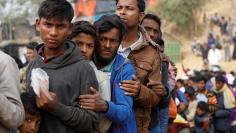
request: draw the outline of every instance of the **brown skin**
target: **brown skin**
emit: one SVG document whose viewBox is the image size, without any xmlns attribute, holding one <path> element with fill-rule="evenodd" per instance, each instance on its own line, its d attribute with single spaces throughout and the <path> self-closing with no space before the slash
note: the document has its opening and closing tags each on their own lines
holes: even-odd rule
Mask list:
<svg viewBox="0 0 236 133">
<path fill-rule="evenodd" d="M 53 57 L 59 53 L 64 51 L 65 47 L 63 44 L 68 36 L 69 35 L 71 34 L 72 30 L 72 24 L 68 21 L 64 20 L 60 20 L 52 18 L 47 18 L 49 19 L 44 18 L 40 18 L 36 20 L 36 30 L 40 32 L 40 36 L 45 45 L 44 53 L 47 59 Z"/>
<path fill-rule="evenodd" d="M 126 80 L 122 81 L 120 85 L 121 89 L 125 91 L 125 95 L 136 97 L 138 94 L 140 90 L 141 84 L 139 80 L 135 75 L 134 77 L 133 75 L 132 80 Z"/>
<path fill-rule="evenodd" d="M 182 86 L 183 88 L 183 85 L 179 82 L 177 82 L 176 85 L 179 90 Z"/>
<path fill-rule="evenodd" d="M 192 101 L 192 100 L 189 94 L 185 93 L 185 98 L 186 96 L 187 101 Z"/>
<path fill-rule="evenodd" d="M 140 23 L 144 16 L 144 12 L 140 12 L 138 6 L 137 0 L 119 0 L 116 7 L 116 13 L 127 26 L 128 28 L 127 32 L 122 41 L 122 43 L 121 43 L 123 48 L 129 47 L 132 44 L 137 41 L 139 37 L 138 32 L 139 34 L 138 28 L 138 24 Z M 138 94 L 139 93 L 141 84 L 138 78 L 134 76 L 132 80 L 124 81 L 123 80 L 120 86 L 122 89 L 126 91 L 125 95 L 136 97 Z"/>
<path fill-rule="evenodd" d="M 27 48 L 26 55 L 26 59 L 30 62 L 34 60 L 35 58 L 35 54 L 33 49 L 31 49 Z"/>
<path fill-rule="evenodd" d="M 139 37 L 138 32 L 139 34 L 138 27 L 139 23 L 140 23 L 144 16 L 144 12 L 140 12 L 138 6 L 137 0 L 119 0 L 116 7 L 116 13 L 127 26 L 128 28 L 127 33 L 124 37 L 122 41 L 122 47 L 128 47 L 133 43 L 138 40 Z"/>
<path fill-rule="evenodd" d="M 197 108 L 196 113 L 197 111 L 197 115 L 201 116 L 202 115 L 206 112 L 205 111 L 199 108 Z"/>
<path fill-rule="evenodd" d="M 160 28 L 157 22 L 151 19 L 144 19 L 142 23 L 142 25 L 146 30 L 148 33 L 150 37 L 153 41 L 156 41 L 159 35 L 158 29 Z"/>
<path fill-rule="evenodd" d="M 52 99 L 49 99 L 47 95 L 46 96 L 45 92 L 40 90 L 40 97 L 36 97 L 36 103 L 37 107 L 46 111 L 51 112 L 55 111 L 59 104 L 58 98 L 56 94 L 57 93 L 49 92 L 49 94 Z"/>
<path fill-rule="evenodd" d="M 73 41 L 79 46 L 80 50 L 80 51 L 85 58 L 86 60 L 90 60 L 94 51 L 95 45 L 95 38 L 91 35 L 83 33 L 81 33 L 79 34 L 72 39 L 72 41 Z"/>
<path fill-rule="evenodd" d="M 205 90 L 205 83 L 202 79 L 202 81 L 200 81 L 197 83 L 197 87 L 199 92 L 204 92 Z"/>
<path fill-rule="evenodd" d="M 146 85 L 150 88 L 152 88 L 152 89 L 156 94 L 158 96 L 162 96 L 166 95 L 166 92 L 164 88 L 163 90 L 163 86 L 161 82 L 153 81 L 148 81 L 150 82 Z"/>
<path fill-rule="evenodd" d="M 118 29 L 114 28 L 111 29 L 111 30 L 102 34 L 100 34 L 99 39 L 99 44 L 97 48 L 98 51 L 96 51 L 98 55 L 102 59 L 112 61 L 117 53 L 117 51 L 119 47 L 119 35 L 120 33 Z M 102 99 L 98 91 L 95 89 L 91 87 L 90 86 L 90 90 L 92 94 L 82 95 L 79 96 L 79 103 L 81 108 L 86 109 L 87 109 L 99 112 L 103 111 L 107 111 L 108 107 L 108 106 L 105 100 Z M 97 60 L 94 60 L 95 63 L 98 69 L 99 69 L 109 64 L 110 62 L 106 64 L 102 63 Z"/>
<path fill-rule="evenodd" d="M 224 85 L 224 83 L 222 82 L 216 82 L 216 88 L 218 91 L 222 89 Z"/>
<path fill-rule="evenodd" d="M 72 30 L 72 25 L 69 21 L 65 20 L 60 20 L 52 18 L 40 18 L 36 20 L 36 28 L 38 32 L 39 30 L 40 36 L 41 38 L 44 43 L 45 48 L 44 49 L 44 53 L 47 59 L 54 57 L 60 53 L 62 53 L 65 51 L 66 47 L 67 46 L 63 45 L 68 36 L 71 34 Z M 37 97 L 36 100 L 37 107 L 41 109 L 45 110 L 49 112 L 53 112 L 58 106 L 59 105 L 58 98 L 56 94 L 57 93 L 49 92 L 49 94 L 52 99 L 49 99 L 45 93 L 45 92 L 40 91 L 40 97 Z"/>
<path fill-rule="evenodd" d="M 99 94 L 99 92 L 95 89 L 92 87 L 90 87 L 90 92 L 93 94 L 81 95 L 79 97 L 79 101 L 78 101 L 81 108 L 89 110 L 92 110 L 98 112 L 103 112 L 107 111 L 108 107 L 108 106 L 105 100 L 103 100 Z"/>
<path fill-rule="evenodd" d="M 99 35 L 99 47 L 97 47 L 97 56 L 99 56 L 101 60 L 99 61 L 100 60 L 96 61 L 95 59 L 95 63 L 97 66 L 99 70 L 102 67 L 107 65 L 112 61 L 116 55 L 119 47 L 119 37 L 120 33 L 118 29 L 117 28 L 113 28 L 109 31 Z M 104 60 L 109 63 L 105 64 L 100 64 L 105 61 Z"/>
<path fill-rule="evenodd" d="M 185 110 L 186 106 L 184 103 L 180 103 L 178 107 L 177 112 L 180 113 Z"/>
<path fill-rule="evenodd" d="M 26 111 L 25 114 L 25 119 L 23 125 L 19 127 L 19 129 L 20 133 L 37 133 L 38 131 L 41 120 L 41 116 L 39 115 L 33 115 L 29 113 Z"/>
</svg>

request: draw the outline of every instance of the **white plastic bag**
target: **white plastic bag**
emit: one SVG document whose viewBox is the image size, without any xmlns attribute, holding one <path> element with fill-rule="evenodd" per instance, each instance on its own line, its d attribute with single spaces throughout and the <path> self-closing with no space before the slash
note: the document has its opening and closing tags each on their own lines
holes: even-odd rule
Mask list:
<svg viewBox="0 0 236 133">
<path fill-rule="evenodd" d="M 32 69 L 31 78 L 31 86 L 33 89 L 35 93 L 38 97 L 40 97 L 40 93 L 42 92 L 51 100 L 52 98 L 50 94 L 49 93 L 49 77 L 45 71 L 43 69 L 39 68 L 34 68 L 36 69 Z"/>
</svg>

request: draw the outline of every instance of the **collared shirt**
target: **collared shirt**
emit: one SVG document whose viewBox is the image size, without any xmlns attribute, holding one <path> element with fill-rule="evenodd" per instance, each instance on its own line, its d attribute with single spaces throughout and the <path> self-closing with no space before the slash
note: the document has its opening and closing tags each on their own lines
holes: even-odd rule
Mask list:
<svg viewBox="0 0 236 133">
<path fill-rule="evenodd" d="M 55 58 L 60 56 L 61 55 L 63 54 L 60 52 L 59 52 L 53 57 L 47 59 L 45 55 L 44 50 L 45 47 L 43 45 L 38 51 L 38 53 L 41 57 L 44 63 L 46 63 L 52 60 L 52 59 L 56 59 Z"/>
<path fill-rule="evenodd" d="M 139 39 L 131 45 L 130 46 L 126 48 L 122 48 L 122 45 L 120 45 L 118 50 L 118 54 L 122 55 L 125 59 L 126 58 L 129 56 L 130 52 L 134 50 L 137 46 L 141 44 L 142 41 L 143 43 L 143 37 L 141 33 L 139 33 Z"/>
<path fill-rule="evenodd" d="M 109 64 L 104 67 L 100 69 L 100 71 L 107 72 L 111 72 L 112 70 L 113 65 L 115 60 L 115 57 Z"/>
</svg>

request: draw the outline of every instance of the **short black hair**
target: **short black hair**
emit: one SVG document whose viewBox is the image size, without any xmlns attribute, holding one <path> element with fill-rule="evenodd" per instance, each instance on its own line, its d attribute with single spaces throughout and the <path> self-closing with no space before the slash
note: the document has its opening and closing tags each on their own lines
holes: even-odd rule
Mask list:
<svg viewBox="0 0 236 133">
<path fill-rule="evenodd" d="M 68 38 L 71 39 L 72 39 L 78 35 L 78 34 L 83 33 L 90 35 L 96 39 L 96 35 L 97 37 L 96 32 L 94 27 L 90 22 L 86 21 L 76 21 L 78 22 L 74 22 L 73 25 L 71 36 L 70 34 Z"/>
<path fill-rule="evenodd" d="M 36 103 L 36 96 L 26 92 L 24 93 L 22 93 L 21 96 L 21 100 L 23 104 L 25 112 L 27 112 L 32 115 L 39 116 L 41 116 L 40 110 L 37 108 Z"/>
<path fill-rule="evenodd" d="M 209 110 L 208 104 L 206 102 L 202 101 L 200 101 L 197 106 L 197 108 L 198 108 L 204 111 L 208 112 Z"/>
<path fill-rule="evenodd" d="M 39 18 L 47 18 L 45 19 L 51 18 L 55 18 L 61 20 L 66 20 L 70 22 L 71 22 L 74 16 L 74 12 L 73 8 L 70 3 L 65 0 L 44 0 L 40 5 L 39 9 L 38 10 L 38 14 Z"/>
<path fill-rule="evenodd" d="M 224 76 L 222 75 L 218 75 L 215 77 L 215 81 L 218 82 L 226 83 L 226 80 Z"/>
<path fill-rule="evenodd" d="M 30 42 L 26 47 L 29 49 L 34 50 L 34 48 L 39 44 L 36 42 Z"/>
<path fill-rule="evenodd" d="M 145 19 L 150 19 L 154 21 L 158 24 L 159 28 L 160 29 L 157 29 L 159 33 L 159 38 L 163 37 L 162 36 L 161 25 L 161 20 L 159 16 L 152 14 L 148 13 L 150 14 L 146 14 L 141 22 L 141 24 L 144 20 Z"/>
<path fill-rule="evenodd" d="M 184 80 L 180 79 L 179 79 L 175 82 L 178 82 L 182 84 L 183 86 L 184 84 Z"/>
<path fill-rule="evenodd" d="M 145 0 L 137 0 L 138 5 L 137 5 L 139 9 L 140 12 L 145 12 L 146 6 Z M 120 0 L 116 0 L 116 6 L 117 4 L 119 1 Z"/>
<path fill-rule="evenodd" d="M 149 19 L 154 20 L 158 25 L 160 29 L 161 27 L 161 20 L 159 16 L 152 14 L 149 13 L 145 15 L 142 21 L 142 23 L 144 19 Z"/>
<path fill-rule="evenodd" d="M 185 88 L 185 94 L 187 94 L 192 97 L 195 96 L 195 89 L 193 87 L 187 86 Z"/>
<path fill-rule="evenodd" d="M 204 81 L 205 84 L 207 82 L 207 78 L 206 78 L 203 76 L 197 76 L 196 78 L 196 82 Z"/>
<path fill-rule="evenodd" d="M 113 28 L 117 28 L 120 32 L 119 38 L 119 42 L 121 42 L 123 38 L 123 37 L 125 34 L 126 28 L 125 26 L 120 19 L 120 17 L 116 15 L 105 15 L 103 16 L 98 20 L 94 23 L 94 26 L 96 30 L 97 35 L 99 36 L 99 35 L 109 31 Z"/>
</svg>

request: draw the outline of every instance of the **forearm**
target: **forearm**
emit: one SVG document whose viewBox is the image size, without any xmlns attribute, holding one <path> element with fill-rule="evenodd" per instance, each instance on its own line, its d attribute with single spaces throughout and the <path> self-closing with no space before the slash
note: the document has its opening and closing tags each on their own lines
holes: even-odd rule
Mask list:
<svg viewBox="0 0 236 133">
<path fill-rule="evenodd" d="M 133 98 L 131 96 L 127 96 L 123 93 L 125 92 L 118 87 L 120 86 L 116 86 L 114 89 L 115 93 L 115 102 L 109 101 L 108 103 L 107 101 L 108 109 L 106 113 L 103 114 L 114 122 L 122 123 L 123 122 L 132 115 L 133 103 Z"/>
<path fill-rule="evenodd" d="M 117 123 L 121 123 L 128 119 L 129 118 L 132 112 L 132 107 L 127 107 L 129 106 L 122 104 L 124 105 L 120 104 L 115 104 L 112 102 L 107 102 L 108 106 L 108 108 L 107 112 L 103 114 L 104 116 L 108 118 L 112 121 Z"/>
<path fill-rule="evenodd" d="M 55 116 L 58 117 L 64 124 L 73 128 L 74 130 L 82 132 L 92 132 L 96 131 L 96 127 L 98 123 L 97 124 L 98 120 L 97 115 L 95 112 L 82 109 L 78 107 L 67 106 L 62 104 L 59 104 L 59 105 L 55 111 L 54 112 L 50 112 Z"/>
<path fill-rule="evenodd" d="M 160 100 L 160 97 L 157 96 L 154 91 L 153 91 L 149 88 L 143 85 L 141 85 L 140 91 L 138 97 L 134 99 L 134 103 L 135 101 L 136 105 L 141 106 L 147 108 L 152 107 L 158 104 Z"/>
<path fill-rule="evenodd" d="M 20 126 L 23 122 L 24 118 L 24 110 L 22 104 L 18 101 L 12 98 L 8 98 L 2 94 L 0 92 L 0 123 L 6 127 L 9 128 L 16 128 Z"/>
</svg>

